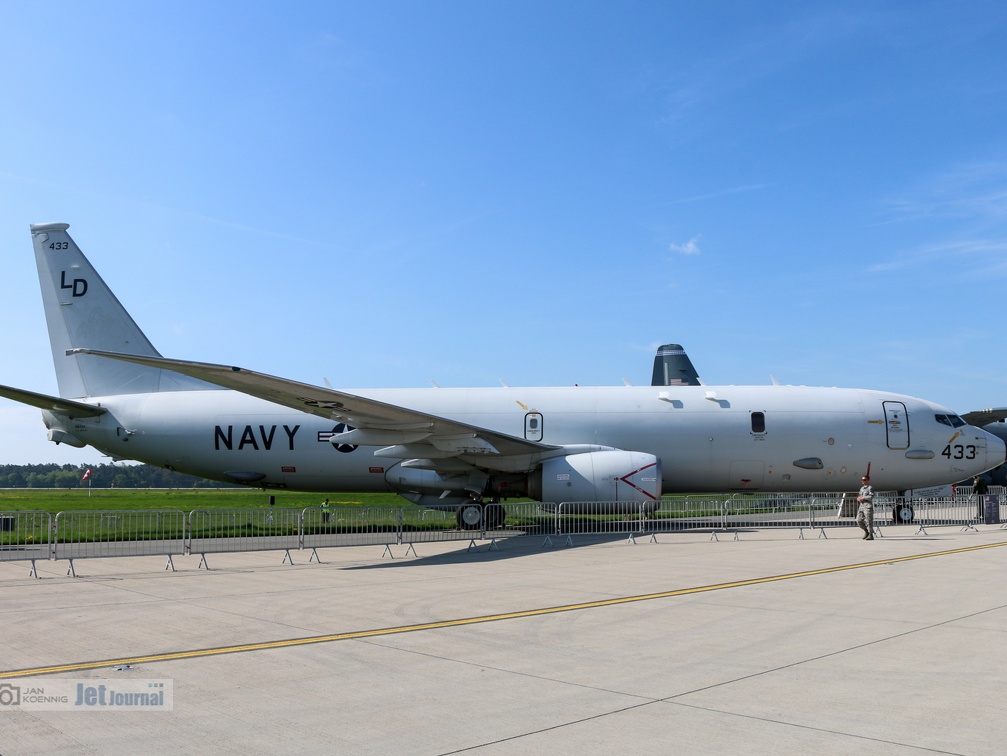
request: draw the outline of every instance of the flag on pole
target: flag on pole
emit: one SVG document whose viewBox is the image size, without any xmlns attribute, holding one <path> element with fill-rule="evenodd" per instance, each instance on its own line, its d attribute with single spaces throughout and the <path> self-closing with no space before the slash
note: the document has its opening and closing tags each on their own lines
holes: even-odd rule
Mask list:
<svg viewBox="0 0 1007 756">
<path fill-rule="evenodd" d="M 87 469 L 82 478 L 82 482 L 88 480 L 92 473 L 92 472 L 91 468 Z"/>
</svg>

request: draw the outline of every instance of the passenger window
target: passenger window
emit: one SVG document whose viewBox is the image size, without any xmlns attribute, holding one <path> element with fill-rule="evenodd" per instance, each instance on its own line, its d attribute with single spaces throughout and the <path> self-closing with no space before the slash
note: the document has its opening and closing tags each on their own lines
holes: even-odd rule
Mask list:
<svg viewBox="0 0 1007 756">
<path fill-rule="evenodd" d="M 751 415 L 751 423 L 752 433 L 756 433 L 760 434 L 765 433 L 766 428 L 765 423 L 765 414 L 762 412 L 753 412 Z"/>
</svg>

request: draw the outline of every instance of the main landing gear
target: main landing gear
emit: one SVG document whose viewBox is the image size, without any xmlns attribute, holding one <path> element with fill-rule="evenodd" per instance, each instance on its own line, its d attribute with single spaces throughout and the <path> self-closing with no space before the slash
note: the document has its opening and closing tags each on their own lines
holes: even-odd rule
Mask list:
<svg viewBox="0 0 1007 756">
<path fill-rule="evenodd" d="M 506 518 L 506 513 L 504 507 L 496 502 L 485 504 L 474 502 L 457 507 L 456 518 L 459 529 L 468 530 L 480 530 L 484 525 L 486 529 L 496 529 L 503 526 Z"/>
</svg>

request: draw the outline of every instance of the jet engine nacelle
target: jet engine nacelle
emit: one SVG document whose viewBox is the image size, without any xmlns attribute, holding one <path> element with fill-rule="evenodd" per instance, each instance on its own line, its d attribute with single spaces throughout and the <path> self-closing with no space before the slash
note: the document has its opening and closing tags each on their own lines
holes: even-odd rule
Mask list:
<svg viewBox="0 0 1007 756">
<path fill-rule="evenodd" d="M 662 489 L 661 461 L 652 454 L 632 451 L 608 450 L 556 457 L 545 460 L 540 469 L 529 478 L 529 495 L 536 500 L 546 502 L 584 502 L 659 501 Z"/>
<path fill-rule="evenodd" d="M 48 440 L 58 444 L 62 443 L 71 446 L 79 448 L 84 448 L 87 444 L 72 434 L 54 427 L 48 431 Z"/>
</svg>

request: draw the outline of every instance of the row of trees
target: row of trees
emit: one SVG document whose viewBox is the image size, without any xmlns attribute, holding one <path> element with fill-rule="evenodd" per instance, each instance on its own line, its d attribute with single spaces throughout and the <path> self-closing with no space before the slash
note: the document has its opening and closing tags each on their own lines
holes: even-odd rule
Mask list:
<svg viewBox="0 0 1007 756">
<path fill-rule="evenodd" d="M 45 464 L 23 465 L 0 465 L 0 488 L 68 488 L 92 486 L 106 488 L 222 488 L 233 487 L 225 484 L 175 472 L 148 465 L 130 465 L 101 463 L 95 465 Z M 88 469 L 91 473 L 85 479 Z"/>
</svg>

